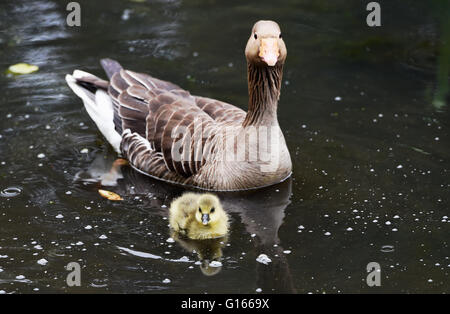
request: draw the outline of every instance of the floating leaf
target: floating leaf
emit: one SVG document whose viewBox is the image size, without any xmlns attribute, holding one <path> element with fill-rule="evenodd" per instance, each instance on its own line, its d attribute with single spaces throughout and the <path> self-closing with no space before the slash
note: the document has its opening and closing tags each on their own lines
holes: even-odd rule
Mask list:
<svg viewBox="0 0 450 314">
<path fill-rule="evenodd" d="M 17 63 L 19 64 L 12 65 L 8 68 L 9 72 L 10 72 L 14 74 L 29 74 L 35 72 L 39 70 L 39 67 L 35 65 L 32 65 L 24 63 Z"/>
<path fill-rule="evenodd" d="M 113 166 L 124 166 L 129 164 L 127 160 L 122 158 L 119 158 L 115 160 L 113 164 Z"/>
<path fill-rule="evenodd" d="M 119 195 L 113 192 L 105 190 L 99 189 L 98 191 L 101 196 L 110 200 L 116 201 L 123 200 L 123 198 Z"/>
</svg>

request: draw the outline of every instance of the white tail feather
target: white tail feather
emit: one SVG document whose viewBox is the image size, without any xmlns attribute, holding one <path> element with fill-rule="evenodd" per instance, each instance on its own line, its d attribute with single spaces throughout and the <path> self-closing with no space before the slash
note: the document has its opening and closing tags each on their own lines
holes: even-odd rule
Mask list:
<svg viewBox="0 0 450 314">
<path fill-rule="evenodd" d="M 69 86 L 74 92 L 78 96 L 82 99 L 85 107 L 89 115 L 104 136 L 117 152 L 120 153 L 120 145 L 122 138 L 120 134 L 115 129 L 113 120 L 114 116 L 113 105 L 110 97 L 105 91 L 98 89 L 95 94 L 76 84 L 76 78 L 87 77 L 87 76 L 94 77 L 93 75 L 76 69 L 72 75 L 66 75 L 66 80 Z"/>
</svg>

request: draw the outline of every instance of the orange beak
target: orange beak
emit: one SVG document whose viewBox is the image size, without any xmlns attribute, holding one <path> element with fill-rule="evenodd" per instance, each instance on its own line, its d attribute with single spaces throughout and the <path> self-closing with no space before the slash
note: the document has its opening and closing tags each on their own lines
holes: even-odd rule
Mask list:
<svg viewBox="0 0 450 314">
<path fill-rule="evenodd" d="M 275 38 L 262 38 L 260 47 L 259 51 L 259 55 L 264 62 L 268 65 L 273 67 L 276 63 L 278 59 L 279 55 L 278 40 Z"/>
</svg>

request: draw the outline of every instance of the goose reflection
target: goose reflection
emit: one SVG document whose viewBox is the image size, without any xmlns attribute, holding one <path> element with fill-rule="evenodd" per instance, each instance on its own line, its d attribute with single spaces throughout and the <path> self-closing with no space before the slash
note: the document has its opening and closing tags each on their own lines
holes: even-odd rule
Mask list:
<svg viewBox="0 0 450 314">
<path fill-rule="evenodd" d="M 265 291 L 275 293 L 296 293 L 292 279 L 288 262 L 278 236 L 278 232 L 285 216 L 285 209 L 289 205 L 292 186 L 292 180 L 290 178 L 279 184 L 256 190 L 236 192 L 216 192 L 222 203 L 223 207 L 229 214 L 239 216 L 247 232 L 255 235 L 253 243 L 258 254 L 263 253 L 272 257 L 272 262 L 267 265 L 257 263 L 256 272 L 258 286 Z M 124 197 L 135 195 L 146 196 L 143 200 L 144 205 L 158 210 L 160 215 L 167 216 L 169 211 L 162 206 L 187 191 L 199 192 L 199 190 L 164 183 L 139 173 L 130 167 L 121 165 L 119 173 L 117 167 L 118 163 L 99 155 L 87 171 L 76 177 L 89 182 L 89 173 L 96 174 L 97 181 L 104 177 L 111 178 L 110 173 L 116 174 L 117 180 L 116 185 L 112 190 Z M 221 261 L 224 248 L 226 254 L 226 239 L 194 240 L 186 239 L 172 234 L 172 238 L 183 248 L 191 253 L 195 251 L 201 263 L 200 268 L 203 274 L 210 276 L 219 273 L 223 267 L 208 267 L 212 261 Z"/>
</svg>

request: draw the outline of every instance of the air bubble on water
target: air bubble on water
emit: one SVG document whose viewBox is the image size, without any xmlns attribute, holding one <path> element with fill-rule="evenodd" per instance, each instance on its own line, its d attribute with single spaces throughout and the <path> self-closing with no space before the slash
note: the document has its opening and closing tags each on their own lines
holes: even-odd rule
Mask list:
<svg viewBox="0 0 450 314">
<path fill-rule="evenodd" d="M 219 261 L 213 261 L 209 263 L 209 266 L 212 267 L 222 267 L 222 263 Z"/>
<path fill-rule="evenodd" d="M 130 13 L 133 11 L 129 9 L 125 9 L 123 12 L 122 16 L 121 17 L 122 20 L 125 21 L 129 20 L 130 16 Z"/>
<path fill-rule="evenodd" d="M 8 187 L 0 191 L 0 196 L 2 197 L 6 197 L 6 198 L 18 196 L 22 191 L 22 189 L 18 187 Z"/>
<path fill-rule="evenodd" d="M 257 257 L 256 261 L 263 264 L 267 265 L 271 262 L 273 261 L 265 254 L 261 254 Z"/>
<path fill-rule="evenodd" d="M 392 245 L 383 245 L 381 248 L 381 252 L 385 253 L 389 253 L 394 251 L 394 246 Z"/>
</svg>

